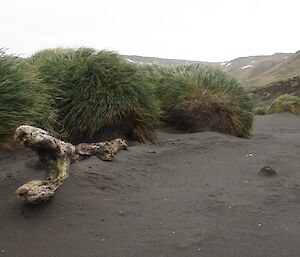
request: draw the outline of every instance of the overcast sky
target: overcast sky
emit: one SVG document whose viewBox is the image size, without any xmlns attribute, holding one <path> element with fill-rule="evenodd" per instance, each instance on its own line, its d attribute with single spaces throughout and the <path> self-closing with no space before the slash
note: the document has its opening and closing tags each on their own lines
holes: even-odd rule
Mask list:
<svg viewBox="0 0 300 257">
<path fill-rule="evenodd" d="M 129 54 L 204 61 L 223 61 L 242 56 L 268 54 L 272 54 L 276 52 L 294 52 L 300 49 L 300 35 L 299 31 L 300 19 L 300 0 L 146 0 L 111 0 L 105 1 L 85 0 L 1 0 L 1 7 L 0 22 L 1 26 L 0 41 L 0 47 L 6 47 L 13 53 L 29 55 L 40 49 L 55 47 L 76 47 L 87 46 L 102 49 L 115 50 L 122 54 Z"/>
</svg>

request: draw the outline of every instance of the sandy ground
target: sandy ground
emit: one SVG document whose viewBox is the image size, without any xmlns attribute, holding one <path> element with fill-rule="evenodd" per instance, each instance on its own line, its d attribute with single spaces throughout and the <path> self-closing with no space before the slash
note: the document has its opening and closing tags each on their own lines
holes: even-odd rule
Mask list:
<svg viewBox="0 0 300 257">
<path fill-rule="evenodd" d="M 300 118 L 289 114 L 256 117 L 253 139 L 247 140 L 211 132 L 188 134 L 183 134 L 166 129 L 159 132 L 159 145 L 133 145 L 129 149 L 118 154 L 113 163 L 103 162 L 95 157 L 90 158 L 72 166 L 71 176 L 52 201 L 38 206 L 25 206 L 16 200 L 15 189 L 24 182 L 43 176 L 43 172 L 34 168 L 35 155 L 29 151 L 7 152 L 0 152 L 0 256 L 19 257 L 190 257 L 198 256 L 237 257 L 275 257 L 279 256 L 300 257 Z M 276 176 L 266 177 L 259 174 L 259 169 L 270 164 L 277 172 Z"/>
</svg>

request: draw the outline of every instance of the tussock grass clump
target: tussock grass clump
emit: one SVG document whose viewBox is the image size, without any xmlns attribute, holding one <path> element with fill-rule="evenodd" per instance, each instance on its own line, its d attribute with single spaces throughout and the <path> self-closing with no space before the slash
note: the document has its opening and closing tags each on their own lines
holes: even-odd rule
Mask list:
<svg viewBox="0 0 300 257">
<path fill-rule="evenodd" d="M 296 114 L 300 114 L 300 99 L 299 97 L 287 94 L 285 94 L 278 97 L 273 101 L 268 110 L 268 113 L 273 113 L 290 112 Z"/>
<path fill-rule="evenodd" d="M 116 53 L 107 51 L 98 51 L 88 48 L 81 48 L 77 50 L 67 49 L 56 49 L 40 52 L 33 56 L 31 61 L 35 63 L 44 82 L 51 86 L 54 96 L 55 104 L 59 111 L 59 120 L 61 125 L 60 129 L 70 141 L 86 140 L 97 137 L 105 134 L 123 136 L 143 142 L 149 142 L 153 140 L 154 136 L 154 129 L 158 121 L 158 108 L 157 103 L 149 85 L 150 81 L 146 79 L 144 71 L 135 65 L 128 63 Z"/>
<path fill-rule="evenodd" d="M 258 107 L 254 109 L 254 114 L 257 115 L 265 115 L 266 114 L 266 110 L 262 107 Z"/>
<path fill-rule="evenodd" d="M 187 65 L 170 68 L 162 67 L 156 69 L 153 74 L 160 73 L 159 82 L 155 90 L 160 102 L 164 120 L 186 131 L 191 132 L 211 130 L 247 138 L 250 136 L 250 131 L 252 127 L 253 118 L 252 107 L 252 102 L 244 89 L 239 86 L 238 82 L 219 70 L 211 67 L 199 65 Z"/>
<path fill-rule="evenodd" d="M 54 110 L 50 106 L 50 99 L 46 92 L 46 88 L 41 86 L 40 82 L 30 70 L 15 56 L 7 55 L 3 49 L 0 49 L 0 127 L 0 136 L 2 143 L 7 140 L 12 141 L 12 136 L 16 128 L 20 125 L 25 124 L 38 126 L 51 131 L 53 121 L 55 114 Z"/>
</svg>

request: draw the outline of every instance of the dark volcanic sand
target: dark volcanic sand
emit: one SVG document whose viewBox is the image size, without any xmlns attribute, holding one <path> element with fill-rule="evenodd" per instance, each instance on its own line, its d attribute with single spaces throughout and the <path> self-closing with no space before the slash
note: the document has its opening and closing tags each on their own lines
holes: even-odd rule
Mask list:
<svg viewBox="0 0 300 257">
<path fill-rule="evenodd" d="M 24 182 L 43 176 L 43 172 L 33 168 L 35 156 L 30 151 L 8 152 L 0 152 L 0 256 L 19 257 L 185 257 L 203 256 L 232 257 L 275 257 L 279 256 L 300 257 L 300 118 L 289 114 L 256 117 L 252 140 L 247 140 L 211 132 L 188 134 L 182 134 L 167 130 L 158 132 L 160 143 L 156 145 L 141 145 L 137 144 L 118 154 L 113 163 L 103 162 L 94 157 L 72 166 L 71 176 L 52 201 L 38 206 L 25 206 L 16 200 L 15 189 Z M 276 176 L 264 176 L 258 173 L 263 166 L 272 166 L 277 172 Z"/>
</svg>

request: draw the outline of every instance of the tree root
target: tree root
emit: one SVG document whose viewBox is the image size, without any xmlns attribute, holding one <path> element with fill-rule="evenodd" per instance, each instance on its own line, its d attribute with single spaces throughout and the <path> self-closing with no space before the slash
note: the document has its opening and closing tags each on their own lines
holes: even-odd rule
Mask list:
<svg viewBox="0 0 300 257">
<path fill-rule="evenodd" d="M 34 180 L 26 183 L 17 189 L 16 194 L 17 192 L 18 197 L 26 203 L 35 204 L 47 201 L 53 196 L 55 192 L 69 176 L 69 168 L 71 163 L 84 159 L 92 155 L 95 155 L 102 160 L 108 161 L 112 161 L 115 154 L 122 149 L 127 149 L 127 144 L 125 140 L 121 139 L 116 139 L 110 142 L 109 141 L 90 144 L 82 143 L 76 146 L 73 145 L 60 140 L 52 136 L 46 131 L 32 126 L 22 125 L 17 128 L 14 136 L 16 141 L 34 151 L 38 156 L 40 162 L 46 170 L 46 177 L 42 180 Z"/>
</svg>

